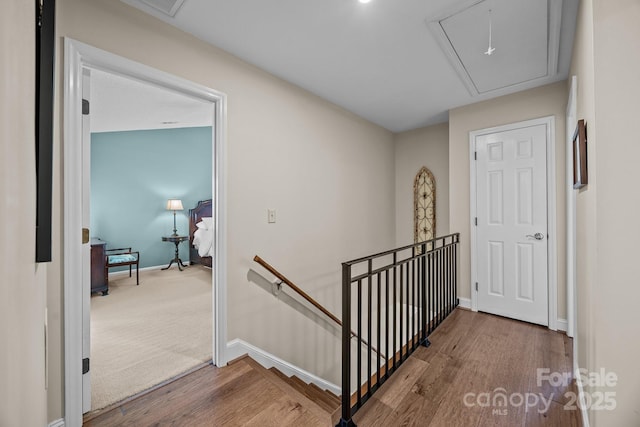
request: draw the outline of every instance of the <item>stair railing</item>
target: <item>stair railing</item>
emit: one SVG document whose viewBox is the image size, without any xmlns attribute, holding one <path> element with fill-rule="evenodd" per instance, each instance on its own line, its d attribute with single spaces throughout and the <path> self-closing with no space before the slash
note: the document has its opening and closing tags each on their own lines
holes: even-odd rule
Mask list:
<svg viewBox="0 0 640 427">
<path fill-rule="evenodd" d="M 322 305 L 310 296 L 276 269 L 257 255 L 255 255 L 253 260 L 262 266 L 282 282 L 290 287 L 295 292 L 317 309 L 329 318 L 340 327 L 343 328 L 343 322 Z M 354 331 L 350 331 L 349 338 L 350 342 L 351 338 L 355 338 L 363 345 L 367 346 L 383 360 L 386 360 L 386 356 L 380 353 L 376 348 L 372 346 L 366 341 L 360 338 Z"/>
<path fill-rule="evenodd" d="M 458 305 L 457 282 L 459 232 L 347 262 L 342 264 L 342 317 L 343 321 L 342 338 L 342 415 L 337 427 L 355 426 L 352 417 L 380 387 L 419 346 L 430 346 L 428 337 Z M 376 344 L 385 354 L 392 354 L 391 358 L 382 360 L 372 356 L 372 348 L 368 346 L 364 356 L 361 345 L 357 347 L 356 356 L 352 359 L 351 338 L 352 318 L 354 314 L 357 335 L 366 337 L 368 342 Z M 352 395 L 352 366 L 355 358 L 355 391 Z M 352 302 L 356 307 L 356 313 L 352 312 Z M 366 372 L 366 380 L 361 378 Z"/>
</svg>

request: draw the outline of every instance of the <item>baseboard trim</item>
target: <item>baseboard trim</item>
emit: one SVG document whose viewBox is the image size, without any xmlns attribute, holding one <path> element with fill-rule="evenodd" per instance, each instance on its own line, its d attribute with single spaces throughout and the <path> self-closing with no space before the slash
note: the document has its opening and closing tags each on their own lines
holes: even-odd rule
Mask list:
<svg viewBox="0 0 640 427">
<path fill-rule="evenodd" d="M 582 424 L 583 427 L 590 427 L 587 405 L 583 404 L 584 389 L 583 387 L 581 375 L 578 373 L 580 372 L 579 367 L 576 360 L 574 373 L 578 394 L 578 400 L 580 409 L 581 410 Z"/>
<path fill-rule="evenodd" d="M 124 275 L 128 275 L 130 270 L 126 269 L 121 271 L 109 272 L 109 274 L 108 274 L 110 278 L 116 278 Z M 165 267 L 165 265 L 156 265 L 158 266 L 153 266 L 141 268 L 140 267 L 139 272 L 151 271 L 155 270 L 159 270 Z M 133 269 L 133 274 L 135 274 L 135 269 Z"/>
<path fill-rule="evenodd" d="M 556 327 L 558 331 L 566 332 L 568 329 L 568 323 L 567 319 L 557 319 L 556 323 Z"/>
<path fill-rule="evenodd" d="M 258 363 L 267 369 L 274 367 L 288 376 L 295 375 L 305 382 L 314 384 L 324 390 L 328 390 L 337 395 L 341 395 L 342 391 L 340 387 L 302 369 L 240 339 L 235 339 L 227 343 L 227 350 L 226 355 L 228 360 L 233 360 L 245 354 L 247 354 Z"/>
<path fill-rule="evenodd" d="M 471 310 L 471 300 L 468 298 L 466 298 L 458 297 L 459 303 L 459 307 L 462 308 L 466 309 Z"/>
<path fill-rule="evenodd" d="M 48 424 L 48 427 L 64 427 L 65 425 L 64 419 L 59 419 L 54 421 L 53 421 Z"/>
</svg>

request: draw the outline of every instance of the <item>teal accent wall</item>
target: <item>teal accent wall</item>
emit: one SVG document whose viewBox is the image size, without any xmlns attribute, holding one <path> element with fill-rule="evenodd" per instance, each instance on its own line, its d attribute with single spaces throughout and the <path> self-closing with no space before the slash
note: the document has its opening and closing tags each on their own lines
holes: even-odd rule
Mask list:
<svg viewBox="0 0 640 427">
<path fill-rule="evenodd" d="M 188 235 L 188 210 L 196 206 L 197 201 L 212 198 L 212 127 L 196 127 L 191 128 L 93 133 L 91 139 L 91 235 L 107 242 L 107 248 L 131 247 L 140 252 L 140 268 L 169 264 L 174 255 L 175 244 L 161 241 L 161 237 L 173 234 L 173 212 L 165 209 L 168 198 L 182 199 L 184 210 L 176 213 L 176 222 L 179 235 Z M 180 257 L 186 265 L 189 259 L 188 241 L 180 244 Z"/>
</svg>

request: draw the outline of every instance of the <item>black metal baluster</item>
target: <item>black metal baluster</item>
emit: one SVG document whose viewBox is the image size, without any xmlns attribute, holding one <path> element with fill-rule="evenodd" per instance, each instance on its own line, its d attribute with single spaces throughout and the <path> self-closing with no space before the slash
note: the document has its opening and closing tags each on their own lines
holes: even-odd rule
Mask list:
<svg viewBox="0 0 640 427">
<path fill-rule="evenodd" d="M 452 240 L 452 244 L 449 249 L 449 273 L 450 287 L 449 285 L 450 291 L 450 295 L 449 299 L 450 303 L 450 313 L 453 312 L 454 305 L 453 278 L 453 270 L 452 266 L 453 258 L 453 242 Z"/>
<path fill-rule="evenodd" d="M 421 307 L 421 311 L 422 315 L 420 324 L 422 332 L 421 339 L 421 344 L 428 347 L 429 343 L 427 338 L 428 334 L 428 303 L 427 296 L 428 290 L 427 269 L 428 255 L 426 251 L 426 243 L 422 243 L 422 251 L 421 278 L 421 290 L 422 294 Z"/>
<path fill-rule="evenodd" d="M 460 239 L 456 238 L 456 243 L 454 247 L 454 286 L 455 292 L 454 296 L 455 300 L 455 305 L 458 306 L 459 302 L 457 295 L 457 286 L 458 280 L 457 282 L 458 268 L 458 260 L 457 262 L 458 256 L 457 257 L 458 248 L 458 244 L 459 240 Z"/>
<path fill-rule="evenodd" d="M 397 255 L 395 252 L 393 255 L 393 265 L 394 263 L 393 272 L 393 346 L 393 371 L 395 372 L 396 367 L 397 339 L 397 272 L 396 267 L 397 259 Z"/>
<path fill-rule="evenodd" d="M 377 277 L 377 337 L 376 346 L 378 350 L 377 356 L 376 371 L 376 375 L 377 381 L 376 383 L 379 387 L 380 383 L 380 374 L 381 368 L 380 364 L 381 358 L 380 352 L 382 351 L 381 340 L 381 308 L 382 310 L 381 301 L 381 272 L 378 272 Z"/>
<path fill-rule="evenodd" d="M 362 344 L 361 340 L 362 334 L 362 281 L 361 279 L 357 281 L 357 313 L 358 317 L 357 326 L 357 391 L 357 407 L 360 408 L 362 404 L 362 400 L 361 389 L 363 384 L 361 379 L 362 369 Z"/>
<path fill-rule="evenodd" d="M 440 248 L 438 248 L 435 254 L 435 259 L 436 267 L 435 269 L 437 274 L 436 279 L 436 310 L 435 323 L 434 328 L 438 326 L 440 322 L 440 316 L 441 294 L 441 278 L 442 280 L 440 265 Z"/>
<path fill-rule="evenodd" d="M 440 299 L 439 297 L 440 305 L 440 317 L 438 325 L 440 325 L 444 317 L 444 289 L 445 285 L 444 280 L 445 282 L 444 271 L 444 247 L 440 251 L 440 268 L 439 266 L 440 274 Z"/>
<path fill-rule="evenodd" d="M 409 274 L 409 270 L 410 264 L 406 262 L 405 275 L 405 299 L 406 303 L 405 304 L 406 308 L 405 319 L 405 336 L 404 340 L 405 346 L 405 356 L 403 360 L 408 357 L 410 348 L 409 343 L 409 319 L 410 315 L 409 300 L 410 296 L 409 287 L 409 281 L 410 277 Z"/>
<path fill-rule="evenodd" d="M 344 263 L 342 265 L 342 360 L 342 394 L 341 398 L 342 406 L 342 417 L 338 425 L 343 426 L 353 425 L 352 419 L 352 410 L 350 400 L 351 351 L 351 266 Z"/>
<path fill-rule="evenodd" d="M 431 251 L 431 255 L 429 258 L 429 265 L 431 266 L 429 276 L 430 281 L 429 286 L 429 291 L 431 294 L 431 310 L 429 313 L 429 333 L 431 334 L 433 331 L 436 318 L 436 253 Z M 433 246 L 431 249 L 433 250 Z"/>
<path fill-rule="evenodd" d="M 445 304 L 445 318 L 448 316 L 450 308 L 449 302 L 450 300 L 450 271 L 449 256 L 449 252 L 450 246 L 447 245 L 445 251 L 445 291 L 445 296 L 444 300 Z"/>
<path fill-rule="evenodd" d="M 438 251 L 438 321 L 437 325 L 440 326 L 440 322 L 442 322 L 442 284 L 443 280 L 442 273 L 442 247 Z"/>
<path fill-rule="evenodd" d="M 399 333 L 399 348 L 400 354 L 399 356 L 400 364 L 403 360 L 403 336 L 404 338 L 403 332 L 403 328 L 404 318 L 403 313 L 404 303 L 405 303 L 403 294 L 404 280 L 404 264 L 400 264 L 400 281 L 399 288 L 400 292 L 399 299 L 400 314 L 399 319 L 399 324 L 400 328 Z"/>
<path fill-rule="evenodd" d="M 385 375 L 385 379 L 388 378 L 389 362 L 389 312 L 390 308 L 389 299 L 389 269 L 387 269 L 385 273 L 386 277 L 385 292 L 385 308 L 386 306 L 385 315 Z"/>
<path fill-rule="evenodd" d="M 416 309 L 415 296 L 416 288 L 415 290 L 416 282 L 416 273 L 415 250 L 415 246 L 412 250 L 413 254 L 411 264 L 411 272 L 412 276 L 411 281 L 411 335 L 410 333 L 411 341 L 411 351 L 415 350 L 415 335 Z"/>
<path fill-rule="evenodd" d="M 372 261 L 373 260 L 369 259 L 368 264 L 368 276 L 367 280 L 368 284 L 367 307 L 367 342 L 368 340 L 367 349 L 367 397 L 369 397 L 371 393 L 372 349 L 372 279 Z"/>
<path fill-rule="evenodd" d="M 420 338 L 419 340 L 422 345 L 426 337 L 425 319 L 426 299 L 426 289 L 425 285 L 426 281 L 425 274 L 425 268 L 426 256 L 423 243 L 421 246 L 421 254 L 419 268 L 420 268 L 419 281 L 419 290 L 420 288 L 419 297 L 420 307 L 419 328 Z"/>
</svg>

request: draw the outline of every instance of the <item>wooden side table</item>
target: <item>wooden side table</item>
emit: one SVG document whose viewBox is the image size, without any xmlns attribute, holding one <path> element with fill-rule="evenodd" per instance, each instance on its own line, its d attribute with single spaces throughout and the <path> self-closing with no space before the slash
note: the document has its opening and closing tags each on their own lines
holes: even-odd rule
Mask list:
<svg viewBox="0 0 640 427">
<path fill-rule="evenodd" d="M 182 271 L 182 267 L 186 267 L 186 266 L 179 257 L 179 245 L 181 242 L 189 240 L 189 236 L 164 236 L 161 241 L 167 242 L 171 242 L 175 244 L 175 254 L 174 259 L 171 260 L 169 265 L 161 270 L 165 270 L 169 269 L 174 262 L 176 263 L 180 271 Z"/>
</svg>

